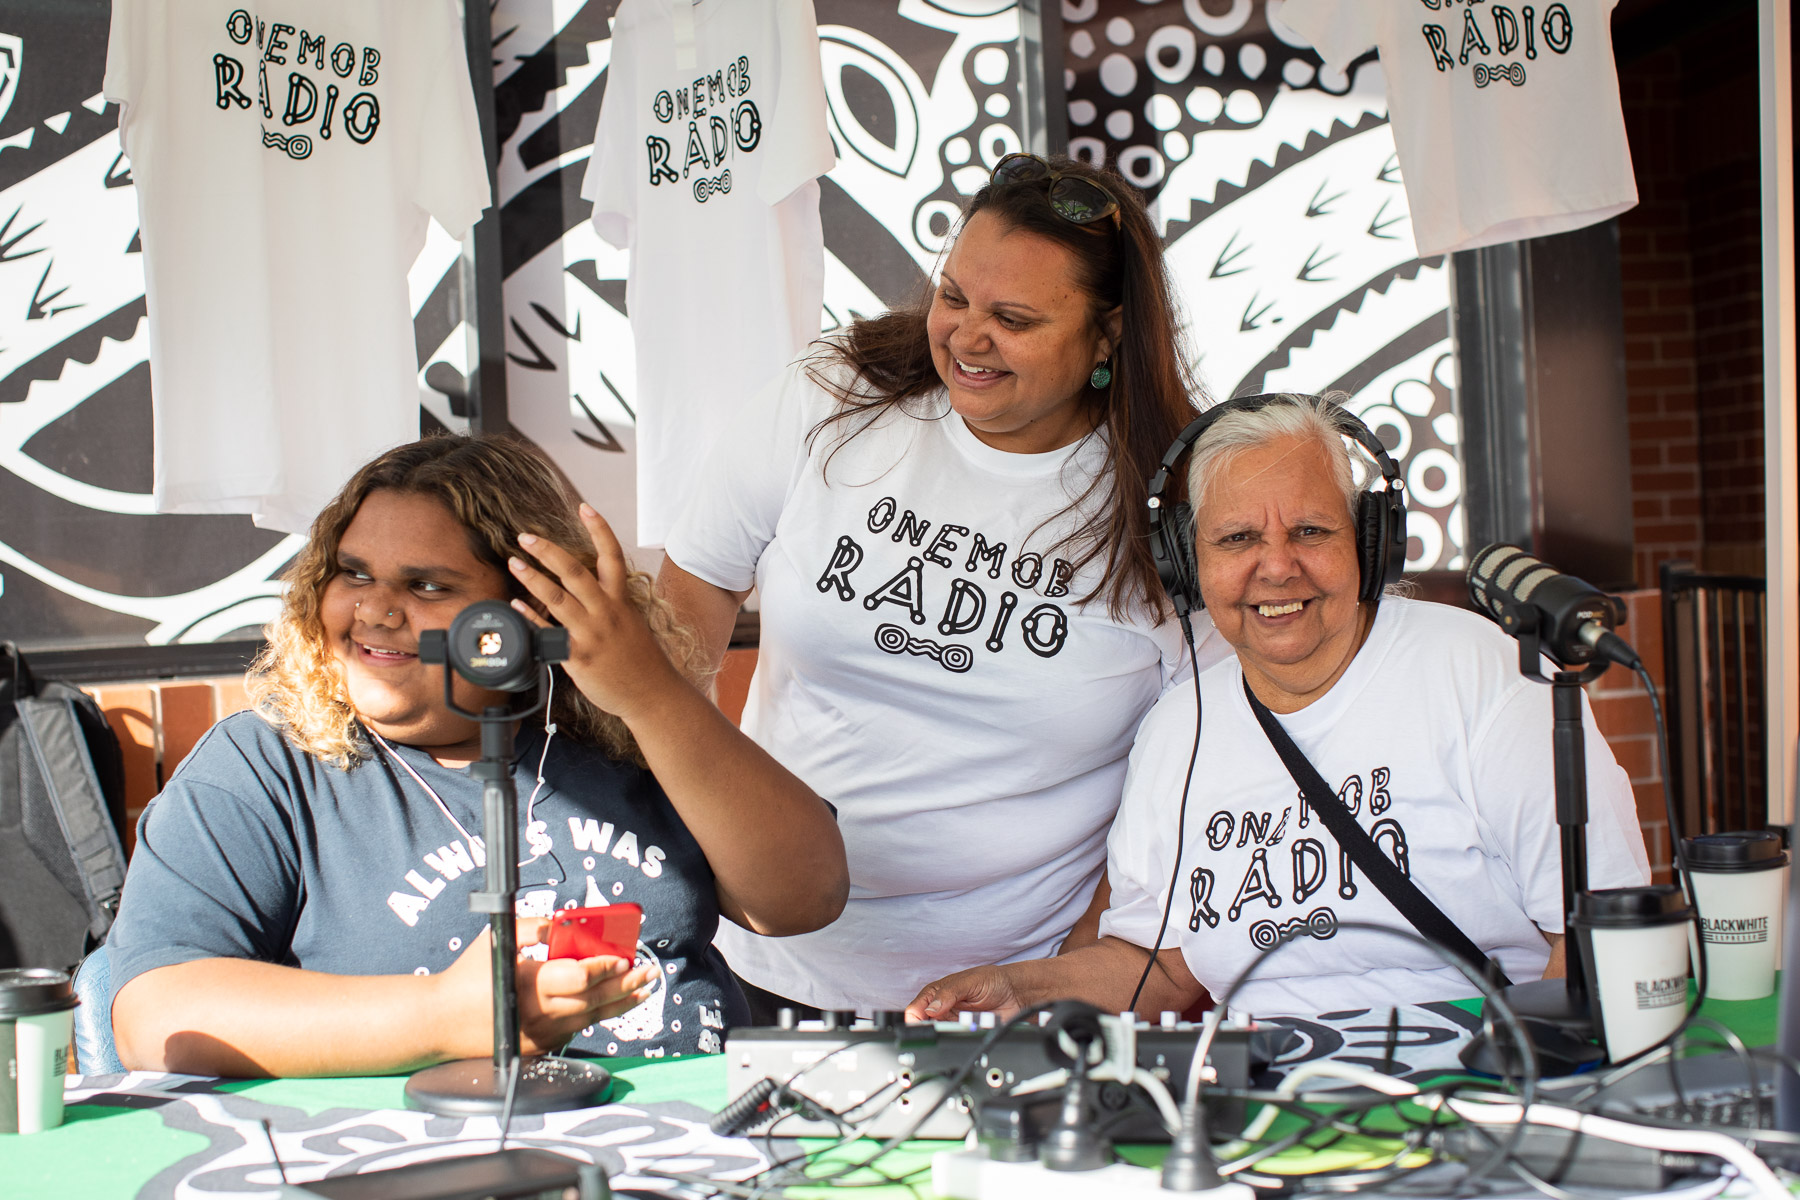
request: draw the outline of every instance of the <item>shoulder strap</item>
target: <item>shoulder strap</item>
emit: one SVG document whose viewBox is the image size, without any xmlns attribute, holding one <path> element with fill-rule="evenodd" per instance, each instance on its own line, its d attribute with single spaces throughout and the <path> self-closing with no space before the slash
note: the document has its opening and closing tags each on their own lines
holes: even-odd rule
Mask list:
<svg viewBox="0 0 1800 1200">
<path fill-rule="evenodd" d="M 1400 870 L 1378 847 L 1295 744 L 1278 721 L 1253 692 L 1246 677 L 1243 686 L 1252 711 L 1312 810 L 1358 867 L 1423 936 L 1435 944 L 1452 951 L 1482 972 L 1499 987 L 1512 985 L 1497 961 L 1489 957 Z"/>
<path fill-rule="evenodd" d="M 54 681 L 38 685 L 36 695 L 16 697 L 15 704 L 29 749 L 66 843 L 63 853 L 72 857 L 81 891 L 69 890 L 87 903 L 92 937 L 103 940 L 116 913 L 125 873 L 124 852 L 76 708 L 78 701 L 66 693 L 78 690 Z M 33 846 L 47 866 L 56 858 L 51 848 Z"/>
</svg>

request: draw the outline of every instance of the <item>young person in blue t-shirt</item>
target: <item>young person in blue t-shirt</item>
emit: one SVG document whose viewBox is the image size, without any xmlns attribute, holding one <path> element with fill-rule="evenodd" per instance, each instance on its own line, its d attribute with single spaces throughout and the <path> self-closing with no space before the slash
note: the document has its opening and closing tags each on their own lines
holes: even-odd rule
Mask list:
<svg viewBox="0 0 1800 1200">
<path fill-rule="evenodd" d="M 553 468 L 520 442 L 442 436 L 392 450 L 365 467 L 321 513 L 289 574 L 284 606 L 250 678 L 255 710 L 222 720 L 194 749 L 144 816 L 111 941 L 116 1045 L 127 1067 L 237 1076 L 382 1073 L 491 1053 L 490 965 L 485 918 L 468 910 L 483 864 L 481 785 L 466 770 L 480 755 L 478 727 L 444 706 L 442 668 L 419 663 L 418 639 L 478 600 L 507 600 L 536 625 L 554 621 L 569 630 L 570 660 L 555 670 L 549 714 L 520 722 L 513 773 L 519 796 L 520 945 L 538 945 L 556 909 L 634 901 L 645 910 L 636 963 L 606 957 L 517 963 L 523 1049 L 655 1056 L 720 1050 L 723 1027 L 744 1019 L 742 995 L 711 943 L 721 915 L 759 933 L 789 934 L 823 927 L 840 912 L 848 889 L 843 846 L 829 807 L 730 724 L 683 672 L 695 661 L 694 640 L 627 562 L 606 523 L 572 496 Z M 457 704 L 472 711 L 508 698 L 457 679 Z"/>
</svg>

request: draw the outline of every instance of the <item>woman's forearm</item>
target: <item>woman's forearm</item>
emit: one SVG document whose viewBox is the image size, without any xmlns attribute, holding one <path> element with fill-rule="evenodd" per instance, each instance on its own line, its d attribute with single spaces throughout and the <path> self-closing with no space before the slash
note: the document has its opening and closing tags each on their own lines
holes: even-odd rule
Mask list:
<svg viewBox="0 0 1800 1200">
<path fill-rule="evenodd" d="M 211 958 L 157 968 L 132 979 L 114 997 L 112 1018 L 117 1051 L 126 1068 L 236 1077 L 387 1074 L 402 1072 L 443 1060 L 491 1053 L 491 1047 L 472 1043 L 466 1032 L 485 1023 L 446 1005 L 436 975 L 339 976 L 241 959 Z"/>
</svg>

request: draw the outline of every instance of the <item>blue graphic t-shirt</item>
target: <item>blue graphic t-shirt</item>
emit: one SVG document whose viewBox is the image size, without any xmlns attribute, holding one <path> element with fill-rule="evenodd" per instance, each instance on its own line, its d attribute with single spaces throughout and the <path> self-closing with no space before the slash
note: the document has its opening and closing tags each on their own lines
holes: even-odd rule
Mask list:
<svg viewBox="0 0 1800 1200">
<path fill-rule="evenodd" d="M 307 755 L 253 712 L 221 720 L 200 742 L 142 816 L 119 915 L 108 939 L 115 989 L 153 968 L 211 957 L 254 959 L 334 974 L 436 974 L 452 964 L 487 923 L 469 910 L 468 896 L 483 885 L 481 785 L 464 769 L 446 768 L 421 751 L 398 745 L 385 752 L 347 771 Z M 542 729 L 523 728 L 517 738 L 514 777 L 519 799 L 520 916 L 547 916 L 561 908 L 635 902 L 645 910 L 636 962 L 657 964 L 662 975 L 651 997 L 630 1012 L 582 1031 L 572 1049 L 593 1054 L 657 1057 L 721 1050 L 724 1026 L 747 1019 L 740 992 L 711 943 L 719 922 L 714 878 L 706 859 L 650 772 L 563 737 L 552 737 L 546 756 Z M 442 810 L 418 780 L 444 801 Z"/>
</svg>

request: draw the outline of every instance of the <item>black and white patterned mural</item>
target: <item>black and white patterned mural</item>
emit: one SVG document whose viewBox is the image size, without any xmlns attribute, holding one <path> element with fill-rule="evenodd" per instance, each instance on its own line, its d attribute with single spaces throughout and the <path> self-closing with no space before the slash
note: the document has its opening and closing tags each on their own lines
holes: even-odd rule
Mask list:
<svg viewBox="0 0 1800 1200">
<path fill-rule="evenodd" d="M 1337 389 L 1398 448 L 1413 496 L 1411 568 L 1461 567 L 1460 481 L 1445 263 L 1416 260 L 1376 63 L 1333 78 L 1280 22 L 1277 0 L 1063 0 L 1060 13 L 1066 110 L 1071 153 L 1110 160 L 1155 200 L 1186 309 L 1192 348 L 1211 394 Z M 109 7 L 105 0 L 64 0 L 0 13 L 0 634 L 33 645 L 120 645 L 209 640 L 251 632 L 275 610 L 276 574 L 299 544 L 238 517 L 157 516 L 150 512 L 150 390 L 142 272 L 129 164 L 120 157 L 114 112 L 100 98 Z M 604 94 L 615 0 L 492 0 L 508 392 L 514 425 L 545 448 L 620 531 L 633 530 L 634 366 L 625 297 L 626 256 L 593 233 L 579 189 Z M 1010 0 L 815 0 L 837 166 L 821 184 L 827 272 L 822 327 L 828 330 L 910 298 L 926 286 L 961 202 L 1033 126 L 1021 86 L 1019 9 Z M 411 277 L 423 426 L 462 427 L 468 348 L 455 245 L 436 229 Z M 728 320 L 730 298 L 696 298 Z"/>
<path fill-rule="evenodd" d="M 1281 0 L 1062 0 L 1069 152 L 1091 161 L 1103 158 L 1155 199 L 1203 381 L 1216 399 L 1268 391 L 1347 392 L 1347 405 L 1376 430 L 1400 460 L 1410 493 L 1408 570 L 1463 568 L 1463 517 L 1447 263 L 1416 258 L 1378 64 L 1370 54 L 1345 75 L 1322 71 L 1320 59 L 1280 21 Z"/>
</svg>

